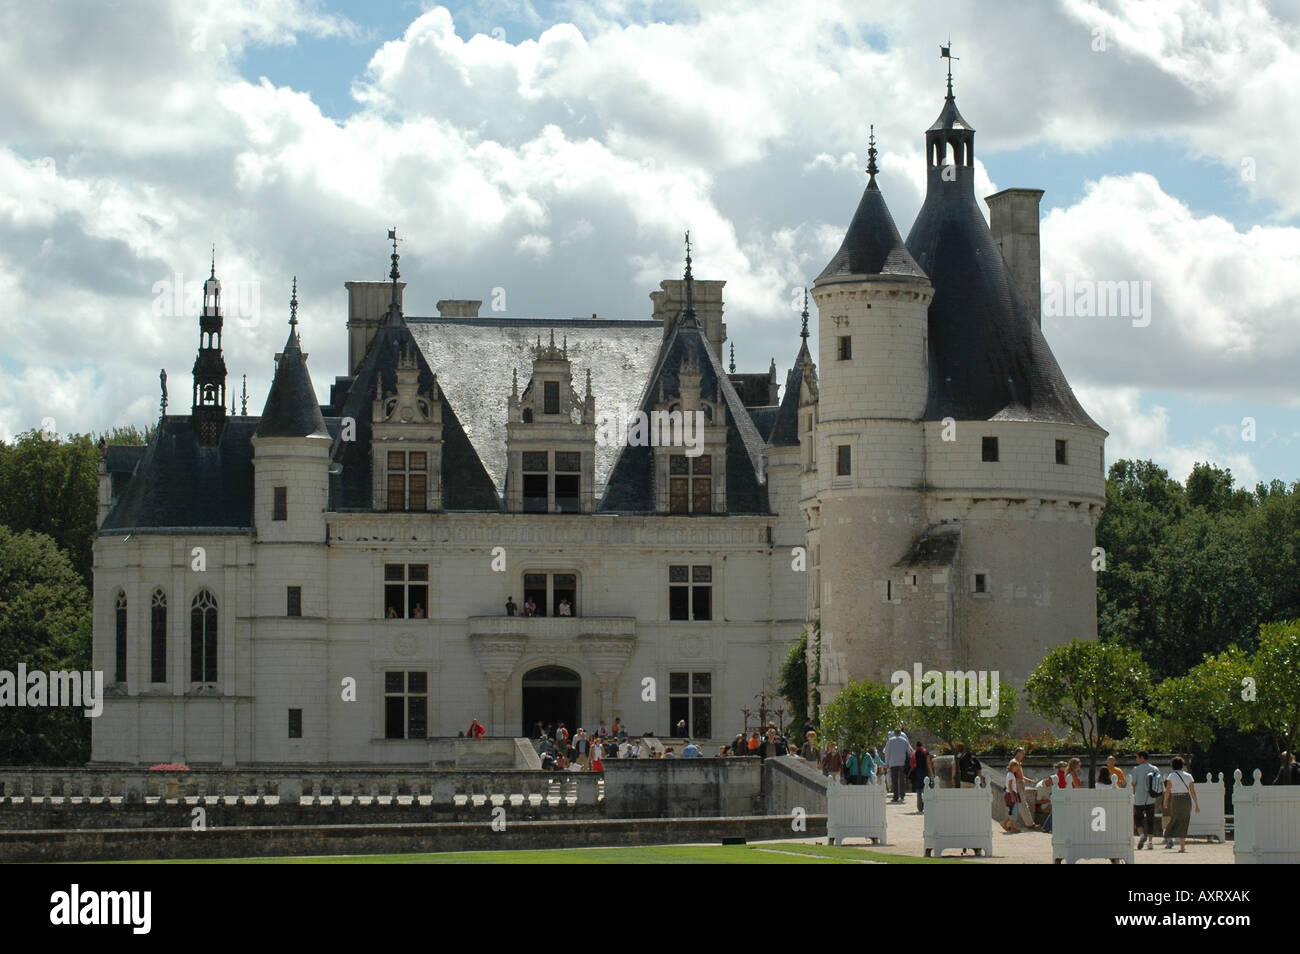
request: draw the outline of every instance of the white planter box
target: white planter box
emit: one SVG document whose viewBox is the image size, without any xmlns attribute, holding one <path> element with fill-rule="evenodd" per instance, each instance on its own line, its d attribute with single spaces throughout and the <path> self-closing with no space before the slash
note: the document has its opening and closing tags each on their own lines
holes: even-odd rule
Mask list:
<svg viewBox="0 0 1300 954">
<path fill-rule="evenodd" d="M 1197 799 L 1200 808 L 1199 812 L 1193 811 L 1189 824 L 1188 837 L 1213 837 L 1221 843 L 1226 842 L 1225 791 L 1225 779 L 1221 772 L 1217 781 L 1213 780 L 1210 773 L 1206 773 L 1204 782 L 1196 783 Z"/>
<path fill-rule="evenodd" d="M 1117 864 L 1121 859 L 1130 864 L 1134 861 L 1133 816 L 1133 790 L 1126 787 L 1059 789 L 1052 792 L 1053 814 L 1052 850 L 1054 863 L 1071 863 L 1088 858 L 1106 858 Z"/>
<path fill-rule="evenodd" d="M 828 839 L 831 843 L 839 845 L 847 838 L 855 837 L 867 839 L 883 845 L 886 841 L 886 787 L 878 784 L 846 785 L 833 782 L 827 787 L 827 825 Z"/>
<path fill-rule="evenodd" d="M 945 849 L 973 849 L 987 857 L 992 853 L 992 824 L 990 820 L 990 804 L 993 790 L 980 778 L 972 788 L 938 788 L 933 777 L 926 779 L 924 795 L 924 852 L 926 856 L 940 856 Z"/>
<path fill-rule="evenodd" d="M 1235 822 L 1234 858 L 1236 864 L 1251 864 L 1300 863 L 1300 786 L 1284 785 L 1262 786 L 1260 769 L 1254 770 L 1252 786 L 1242 784 L 1242 774 L 1239 769 L 1234 772 L 1234 783 L 1232 795 Z"/>
</svg>

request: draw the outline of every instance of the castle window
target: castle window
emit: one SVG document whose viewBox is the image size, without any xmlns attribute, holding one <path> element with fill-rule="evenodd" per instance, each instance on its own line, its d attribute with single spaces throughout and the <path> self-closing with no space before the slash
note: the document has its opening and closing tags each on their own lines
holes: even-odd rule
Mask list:
<svg viewBox="0 0 1300 954">
<path fill-rule="evenodd" d="M 893 601 L 892 580 L 886 580 L 885 597 L 886 601 Z"/>
<path fill-rule="evenodd" d="M 671 732 L 674 737 L 707 738 L 711 735 L 711 684 L 712 674 L 708 672 L 669 672 L 670 719 Z M 685 725 L 679 728 L 679 722 Z"/>
<path fill-rule="evenodd" d="M 426 618 L 428 613 L 428 590 L 429 570 L 427 564 L 386 564 L 384 568 L 384 616 L 388 619 L 402 618 L 421 619 Z"/>
<path fill-rule="evenodd" d="M 692 458 L 685 455 L 672 455 L 669 459 L 669 513 L 708 513 L 712 511 L 712 455 L 701 455 Z"/>
<path fill-rule="evenodd" d="M 711 620 L 712 588 L 712 567 L 708 565 L 669 566 L 669 616 L 671 620 Z"/>
<path fill-rule="evenodd" d="M 837 355 L 839 361 L 852 360 L 852 343 L 851 336 L 839 336 L 837 339 Z"/>
<path fill-rule="evenodd" d="M 851 475 L 851 445 L 837 445 L 837 463 L 836 472 L 837 476 L 846 476 Z"/>
<path fill-rule="evenodd" d="M 423 451 L 389 451 L 387 457 L 387 510 L 392 511 L 422 511 L 427 510 L 428 468 L 428 453 Z"/>
<path fill-rule="evenodd" d="M 302 708 L 290 708 L 288 711 L 288 738 L 293 739 L 302 739 Z"/>
<path fill-rule="evenodd" d="M 1064 465 L 1068 463 L 1067 456 L 1067 441 L 1059 439 L 1055 441 L 1055 455 L 1056 463 L 1060 465 Z"/>
<path fill-rule="evenodd" d="M 536 616 L 578 616 L 577 595 L 577 574 L 569 572 L 545 573 L 541 572 L 524 573 L 523 581 L 524 603 L 531 601 L 537 605 Z M 568 613 L 564 612 L 566 602 Z"/>
<path fill-rule="evenodd" d="M 999 453 L 998 438 L 986 436 L 982 438 L 982 462 L 997 462 L 999 459 Z"/>
<path fill-rule="evenodd" d="M 581 509 L 581 474 L 581 454 L 577 452 L 555 452 L 555 511 L 561 513 L 578 513 Z"/>
<path fill-rule="evenodd" d="M 283 521 L 287 520 L 287 487 L 275 487 L 273 490 L 273 515 L 272 519 L 275 521 Z"/>
<path fill-rule="evenodd" d="M 983 573 L 975 573 L 973 577 L 972 592 L 978 594 L 984 594 L 988 593 L 987 582 L 987 576 Z"/>
<path fill-rule="evenodd" d="M 302 591 L 300 586 L 289 586 L 287 589 L 287 606 L 286 615 L 290 617 L 300 617 L 302 614 Z"/>
<path fill-rule="evenodd" d="M 119 589 L 115 601 L 115 662 L 114 677 L 117 682 L 127 682 L 127 598 L 124 592 Z"/>
<path fill-rule="evenodd" d="M 151 606 L 151 683 L 163 683 L 167 681 L 166 663 L 167 651 L 167 601 L 165 593 L 160 589 L 156 589 L 152 595 Z"/>
<path fill-rule="evenodd" d="M 543 413 L 548 414 L 560 414 L 560 408 L 559 381 L 545 381 L 543 384 L 543 400 L 544 404 Z"/>
<path fill-rule="evenodd" d="M 422 739 L 427 737 L 428 674 L 421 671 L 387 671 L 385 675 L 384 693 L 385 699 L 385 739 Z"/>
<path fill-rule="evenodd" d="M 523 452 L 522 457 L 523 483 L 523 512 L 544 513 L 549 512 L 549 473 L 548 452 Z"/>
<path fill-rule="evenodd" d="M 191 671 L 190 682 L 195 683 L 216 683 L 218 676 L 217 648 L 218 626 L 217 604 L 215 598 L 207 589 L 199 592 L 192 601 L 191 614 Z"/>
</svg>

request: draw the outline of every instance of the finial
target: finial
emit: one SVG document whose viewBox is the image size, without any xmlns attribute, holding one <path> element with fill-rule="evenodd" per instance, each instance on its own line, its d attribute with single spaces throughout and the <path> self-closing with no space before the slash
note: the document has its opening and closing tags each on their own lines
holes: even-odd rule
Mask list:
<svg viewBox="0 0 1300 954">
<path fill-rule="evenodd" d="M 592 392 L 591 385 L 591 369 L 587 367 L 586 372 L 586 394 L 590 397 Z"/>
<path fill-rule="evenodd" d="M 731 342 L 730 347 L 730 354 L 729 373 L 734 374 L 736 370 L 736 367 L 734 357 L 735 353 L 734 342 Z"/>
<path fill-rule="evenodd" d="M 951 54 L 951 38 L 946 45 L 941 45 L 941 58 L 945 58 L 949 60 L 947 71 L 947 99 L 951 101 L 954 97 L 952 82 L 952 69 L 951 64 L 952 60 L 959 59 Z"/>
<path fill-rule="evenodd" d="M 161 395 L 160 406 L 160 417 L 165 417 L 168 402 L 167 389 L 167 374 L 165 369 L 160 369 L 160 376 Z"/>
<path fill-rule="evenodd" d="M 517 396 L 518 392 L 517 381 L 517 368 L 512 368 L 512 396 Z"/>
<path fill-rule="evenodd" d="M 554 331 L 553 326 L 550 331 L 550 336 L 549 347 L 554 350 Z"/>
<path fill-rule="evenodd" d="M 567 334 L 563 335 L 562 348 L 562 352 L 563 356 L 567 359 Z"/>
<path fill-rule="evenodd" d="M 868 162 L 866 171 L 873 182 L 878 171 L 878 167 L 876 161 L 877 151 L 875 147 L 874 124 L 871 124 L 870 129 L 868 156 Z"/>
<path fill-rule="evenodd" d="M 686 252 L 684 272 L 686 304 L 685 313 L 694 317 L 693 300 L 693 283 L 691 249 L 689 229 L 685 233 L 685 248 Z"/>
<path fill-rule="evenodd" d="M 297 313 L 298 303 L 296 295 L 296 274 L 293 278 L 293 288 L 290 302 L 291 312 L 289 325 L 296 335 L 296 327 L 298 323 Z"/>
<path fill-rule="evenodd" d="M 244 373 L 241 388 L 241 416 L 247 416 L 247 403 L 248 399 L 247 390 L 247 375 Z"/>
<path fill-rule="evenodd" d="M 392 265 L 390 271 L 390 277 L 392 284 L 391 306 L 395 309 L 397 306 L 397 284 L 400 274 L 398 267 L 399 256 L 397 250 L 398 241 L 395 227 L 388 230 L 388 238 L 392 241 L 393 249 L 391 256 Z"/>
<path fill-rule="evenodd" d="M 806 286 L 804 289 L 804 295 L 802 315 L 802 327 L 800 335 L 806 341 L 809 335 L 808 326 L 809 317 L 808 306 L 808 292 Z"/>
<path fill-rule="evenodd" d="M 210 278 L 215 279 L 215 244 L 213 244 L 212 249 L 212 258 L 211 265 Z"/>
</svg>

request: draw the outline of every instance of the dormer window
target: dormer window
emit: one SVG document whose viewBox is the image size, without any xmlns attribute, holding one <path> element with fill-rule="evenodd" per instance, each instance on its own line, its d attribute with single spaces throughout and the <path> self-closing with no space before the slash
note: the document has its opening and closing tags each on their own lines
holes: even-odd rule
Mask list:
<svg viewBox="0 0 1300 954">
<path fill-rule="evenodd" d="M 543 413 L 550 415 L 560 413 L 560 386 L 558 381 L 545 381 L 543 391 Z"/>
<path fill-rule="evenodd" d="M 428 453 L 423 451 L 388 451 L 387 456 L 387 488 L 388 494 L 387 507 L 388 511 L 423 511 L 427 509 L 427 481 Z"/>
</svg>

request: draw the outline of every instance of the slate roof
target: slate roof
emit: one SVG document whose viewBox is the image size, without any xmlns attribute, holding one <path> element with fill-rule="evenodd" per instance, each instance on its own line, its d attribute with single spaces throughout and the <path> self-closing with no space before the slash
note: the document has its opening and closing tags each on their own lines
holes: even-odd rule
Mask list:
<svg viewBox="0 0 1300 954">
<path fill-rule="evenodd" d="M 257 432 L 258 437 L 287 437 L 328 436 L 316 393 L 300 345 L 299 337 L 295 329 L 290 332 L 273 378 Z"/>
<path fill-rule="evenodd" d="M 805 338 L 794 365 L 788 372 L 783 397 L 773 426 L 766 439 L 772 446 L 799 446 L 798 411 L 805 366 L 812 364 Z"/>
<path fill-rule="evenodd" d="M 189 416 L 164 417 L 151 443 L 142 450 L 133 477 L 108 514 L 99 532 L 110 533 L 169 528 L 194 528 L 251 529 L 253 482 L 251 438 L 259 425 L 259 417 L 228 417 L 218 447 L 200 447 Z"/>
<path fill-rule="evenodd" d="M 903 242 L 873 175 L 871 176 L 839 249 L 818 277 L 818 282 L 850 275 L 881 275 L 925 280 L 926 275 Z"/>
<path fill-rule="evenodd" d="M 396 369 L 400 352 L 405 347 L 414 352 L 419 370 L 418 390 L 426 394 L 432 389 L 434 373 L 407 325 L 400 320 L 396 323 L 386 323 L 379 329 L 359 367 L 340 409 L 340 417 L 352 417 L 356 423 L 355 440 L 341 441 L 341 433 L 335 437 L 331 458 L 342 467 L 341 472 L 330 475 L 330 510 L 371 510 L 373 504 L 371 471 L 372 407 L 378 394 L 396 391 Z M 439 392 L 443 428 L 441 470 L 443 511 L 499 511 L 503 509 L 496 488 L 454 410 L 439 375 Z M 502 396 L 499 403 L 503 409 L 506 400 Z"/>
<path fill-rule="evenodd" d="M 146 450 L 145 445 L 105 445 L 105 460 L 106 470 L 110 478 L 112 499 L 115 503 L 125 490 Z"/>
<path fill-rule="evenodd" d="M 720 361 L 713 353 L 697 321 L 677 320 L 669 336 L 663 343 L 640 399 L 632 407 L 648 413 L 653 410 L 661 392 L 668 399 L 680 395 L 679 370 L 684 360 L 691 357 L 699 363 L 701 378 L 701 395 L 711 400 L 722 399 L 727 405 L 726 488 L 728 513 L 770 513 L 766 485 L 759 482 L 764 441 Z M 598 508 L 599 512 L 656 513 L 652 446 L 620 446 L 604 495 Z"/>
<path fill-rule="evenodd" d="M 748 407 L 750 417 L 760 438 L 765 442 L 769 442 L 769 436 L 776 422 L 780 406 L 767 406 L 765 407 Z"/>
<path fill-rule="evenodd" d="M 521 390 L 532 372 L 533 353 L 539 335 L 545 343 L 554 328 L 557 344 L 566 341 L 575 390 L 584 397 L 586 371 L 590 369 L 597 414 L 637 408 L 663 342 L 663 323 L 656 320 L 423 317 L 406 317 L 406 323 L 430 367 L 434 369 L 446 397 L 459 411 L 464 434 L 472 443 L 498 492 L 504 494 L 506 471 L 506 421 L 512 369 L 518 369 Z M 619 449 L 597 444 L 595 451 L 595 492 L 599 500 Z"/>
<path fill-rule="evenodd" d="M 728 378 L 747 408 L 769 407 L 770 376 L 767 372 L 758 373 L 739 372 L 728 374 Z"/>
</svg>

